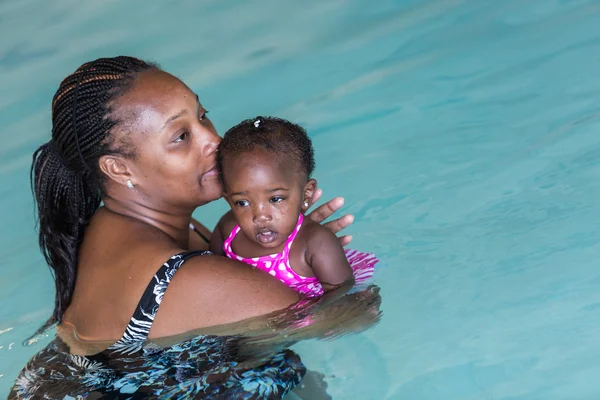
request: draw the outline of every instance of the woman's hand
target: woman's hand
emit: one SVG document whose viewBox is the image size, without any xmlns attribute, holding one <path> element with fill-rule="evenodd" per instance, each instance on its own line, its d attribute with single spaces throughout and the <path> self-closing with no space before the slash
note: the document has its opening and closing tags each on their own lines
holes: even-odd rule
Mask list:
<svg viewBox="0 0 600 400">
<path fill-rule="evenodd" d="M 307 215 L 310 219 L 318 223 L 322 223 L 324 220 L 332 215 L 343 206 L 345 200 L 341 197 L 337 197 L 320 206 Z M 348 214 L 324 224 L 322 224 L 336 234 L 347 227 L 352 224 L 354 220 L 354 215 Z M 343 246 L 348 245 L 352 240 L 352 236 L 346 235 L 337 237 Z M 312 202 L 309 207 L 315 204 L 322 195 L 322 189 L 317 189 L 312 199 Z"/>
</svg>

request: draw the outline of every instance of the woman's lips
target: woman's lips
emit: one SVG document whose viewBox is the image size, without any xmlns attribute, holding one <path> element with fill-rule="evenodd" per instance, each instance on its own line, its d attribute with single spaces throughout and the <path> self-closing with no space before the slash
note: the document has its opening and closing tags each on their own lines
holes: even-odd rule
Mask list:
<svg viewBox="0 0 600 400">
<path fill-rule="evenodd" d="M 213 168 L 203 174 L 202 173 L 202 178 L 205 178 L 214 176 L 218 175 L 218 171 L 216 165 Z"/>
</svg>

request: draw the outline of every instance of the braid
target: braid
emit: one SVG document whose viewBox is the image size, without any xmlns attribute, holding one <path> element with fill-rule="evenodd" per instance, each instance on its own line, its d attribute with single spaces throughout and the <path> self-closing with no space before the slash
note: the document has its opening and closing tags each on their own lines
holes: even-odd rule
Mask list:
<svg viewBox="0 0 600 400">
<path fill-rule="evenodd" d="M 37 333 L 42 332 L 54 323 L 60 323 L 64 312 L 71 302 L 77 271 L 78 249 L 83 237 L 83 233 L 92 216 L 100 205 L 103 179 L 99 167 L 99 157 L 109 154 L 132 156 L 116 146 L 112 131 L 117 122 L 111 115 L 110 103 L 127 90 L 140 72 L 159 68 L 158 66 L 134 58 L 121 56 L 113 58 L 102 58 L 83 65 L 62 81 L 52 101 L 52 140 L 34 151 L 31 172 L 31 180 L 37 208 L 39 231 L 39 244 L 43 254 L 53 273 L 56 288 L 55 305 L 52 316 Z"/>
</svg>

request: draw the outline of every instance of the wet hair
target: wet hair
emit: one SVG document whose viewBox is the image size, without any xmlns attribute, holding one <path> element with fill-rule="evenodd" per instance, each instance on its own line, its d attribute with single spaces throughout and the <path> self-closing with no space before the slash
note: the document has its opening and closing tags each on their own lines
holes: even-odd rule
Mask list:
<svg viewBox="0 0 600 400">
<path fill-rule="evenodd" d="M 307 179 L 311 177 L 315 166 L 313 145 L 305 130 L 300 126 L 284 119 L 273 117 L 258 117 L 245 120 L 227 131 L 219 146 L 217 158 L 217 165 L 222 174 L 222 165 L 224 157 L 230 157 L 259 149 L 291 157 L 295 160 L 299 171 L 306 174 Z"/>
<path fill-rule="evenodd" d="M 39 233 L 39 246 L 52 272 L 56 288 L 54 311 L 50 318 L 38 332 L 42 332 L 51 325 L 61 322 L 64 312 L 71 302 L 77 273 L 78 249 L 83 237 L 83 233 L 92 216 L 100 205 L 103 188 L 104 176 L 99 167 L 99 157 L 111 154 L 130 158 L 136 156 L 128 138 L 116 139 L 112 129 L 120 123 L 115 116 L 111 104 L 130 87 L 139 73 L 150 70 L 157 70 L 159 66 L 131 57 L 120 56 L 112 58 L 102 58 L 84 64 L 61 82 L 52 102 L 52 139 L 34 151 L 31 172 L 31 182 L 36 204 Z"/>
</svg>

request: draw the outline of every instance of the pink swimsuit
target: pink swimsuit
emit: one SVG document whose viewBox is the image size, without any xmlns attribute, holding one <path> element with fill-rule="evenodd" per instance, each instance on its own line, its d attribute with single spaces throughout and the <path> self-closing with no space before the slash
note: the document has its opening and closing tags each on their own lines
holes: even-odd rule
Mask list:
<svg viewBox="0 0 600 400">
<path fill-rule="evenodd" d="M 308 297 L 319 296 L 323 294 L 323 289 L 317 277 L 304 277 L 297 274 L 291 267 L 289 258 L 291 246 L 299 231 L 303 221 L 304 217 L 301 213 L 298 219 L 298 223 L 290 235 L 286 240 L 282 252 L 265 256 L 250 258 L 246 258 L 236 255 L 232 249 L 232 242 L 241 229 L 237 224 L 223 244 L 224 251 L 227 257 L 238 260 L 255 267 L 277 278 L 291 288 Z M 345 250 L 346 255 L 353 270 L 356 282 L 360 283 L 372 277 L 374 270 L 374 265 L 379 261 L 374 255 L 360 252 L 353 250 Z"/>
</svg>

